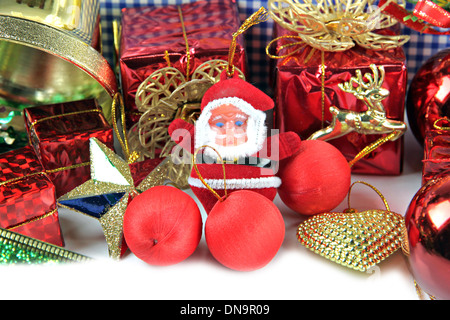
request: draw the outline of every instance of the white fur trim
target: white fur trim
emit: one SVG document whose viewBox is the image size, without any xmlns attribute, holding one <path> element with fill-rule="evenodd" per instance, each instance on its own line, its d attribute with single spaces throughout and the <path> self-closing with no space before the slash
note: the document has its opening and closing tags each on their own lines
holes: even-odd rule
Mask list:
<svg viewBox="0 0 450 320">
<path fill-rule="evenodd" d="M 278 188 L 281 184 L 281 179 L 273 176 L 271 177 L 250 178 L 244 179 L 226 179 L 226 185 L 227 189 L 255 189 L 272 188 L 270 187 Z M 214 189 L 224 189 L 224 179 L 204 179 L 209 186 Z M 188 182 L 190 186 L 200 188 L 206 188 L 200 179 L 191 177 L 189 177 Z"/>
<path fill-rule="evenodd" d="M 267 129 L 265 125 L 266 114 L 262 111 L 256 109 L 246 101 L 237 97 L 228 97 L 214 100 L 208 103 L 204 108 L 195 125 L 195 150 L 204 145 L 210 146 L 216 149 L 222 158 L 227 159 L 232 159 L 251 156 L 261 150 L 266 139 Z M 225 147 L 216 144 L 214 139 L 216 134 L 210 127 L 208 123 L 211 117 L 211 111 L 216 108 L 225 104 L 231 104 L 235 106 L 241 111 L 249 116 L 247 124 L 247 142 L 237 146 Z M 205 148 L 204 151 L 206 155 L 217 158 L 217 154 L 211 148 Z"/>
</svg>

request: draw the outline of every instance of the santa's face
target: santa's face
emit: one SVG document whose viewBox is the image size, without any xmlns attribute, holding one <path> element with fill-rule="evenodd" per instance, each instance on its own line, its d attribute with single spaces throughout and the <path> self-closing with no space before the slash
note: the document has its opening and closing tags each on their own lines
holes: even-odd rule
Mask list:
<svg viewBox="0 0 450 320">
<path fill-rule="evenodd" d="M 224 104 L 211 111 L 211 117 L 208 122 L 212 131 L 215 135 L 214 139 L 217 145 L 227 147 L 238 146 L 247 142 L 248 138 L 247 133 L 248 115 L 243 112 L 235 106 L 231 104 Z"/>
<path fill-rule="evenodd" d="M 251 156 L 255 154 L 262 149 L 266 138 L 265 113 L 256 109 L 247 102 L 237 97 L 226 97 L 210 101 L 203 109 L 195 125 L 195 149 L 207 145 L 217 150 L 223 159 L 234 160 Z M 208 156 L 213 158 L 217 157 L 217 153 L 211 148 L 205 148 L 203 152 Z"/>
</svg>

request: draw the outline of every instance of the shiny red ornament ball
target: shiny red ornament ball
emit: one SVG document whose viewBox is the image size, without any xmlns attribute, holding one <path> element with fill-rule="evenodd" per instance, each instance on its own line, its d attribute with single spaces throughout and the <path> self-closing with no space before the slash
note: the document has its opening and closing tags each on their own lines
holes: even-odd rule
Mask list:
<svg viewBox="0 0 450 320">
<path fill-rule="evenodd" d="M 296 212 L 303 215 L 312 215 L 330 211 L 337 207 L 344 199 L 348 192 L 351 181 L 351 169 L 346 159 L 338 149 L 329 143 L 321 140 L 306 140 L 301 142 L 300 149 L 297 154 L 280 164 L 280 168 L 278 175 L 281 179 L 281 185 L 278 189 L 278 194 L 285 205 Z"/>
<path fill-rule="evenodd" d="M 410 84 L 406 101 L 406 107 L 409 125 L 415 137 L 420 144 L 423 144 L 426 132 L 433 128 L 434 122 L 442 117 L 446 117 L 450 118 L 450 47 L 439 52 L 428 59 L 418 70 Z"/>
<path fill-rule="evenodd" d="M 283 217 L 275 204 L 264 196 L 255 192 L 246 190 L 238 190 L 229 194 L 225 200 L 217 202 L 207 217 L 205 224 L 205 238 L 209 249 L 214 258 L 223 265 L 231 269 L 239 271 L 252 271 L 266 266 L 276 255 L 284 241 L 285 229 Z"/>
<path fill-rule="evenodd" d="M 446 172 L 435 177 L 426 184 L 416 193 L 411 202 L 405 215 L 405 219 L 408 235 L 409 249 L 410 253 L 408 259 L 414 278 L 422 290 L 437 299 L 444 300 L 450 300 L 450 172 Z"/>
<path fill-rule="evenodd" d="M 203 225 L 200 211 L 195 201 L 186 193 L 176 188 L 169 186 L 156 186 L 145 191 L 134 198 L 127 207 L 124 217 L 123 231 L 126 242 L 130 250 L 140 259 L 151 265 L 165 266 L 179 263 L 189 257 L 196 249 L 201 238 Z"/>
</svg>

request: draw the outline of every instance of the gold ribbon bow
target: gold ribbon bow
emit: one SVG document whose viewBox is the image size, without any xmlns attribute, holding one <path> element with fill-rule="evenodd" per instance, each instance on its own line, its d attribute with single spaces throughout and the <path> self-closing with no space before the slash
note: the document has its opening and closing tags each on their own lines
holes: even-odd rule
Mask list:
<svg viewBox="0 0 450 320">
<path fill-rule="evenodd" d="M 354 0 L 350 1 L 338 0 L 331 1 L 323 0 L 312 1 L 308 0 L 268 0 L 269 12 L 274 21 L 284 28 L 294 32 L 300 40 L 299 44 L 304 43 L 322 51 L 342 51 L 350 49 L 357 44 L 365 48 L 376 50 L 389 50 L 403 45 L 409 40 L 409 36 L 403 35 L 382 35 L 372 31 L 380 29 L 385 29 L 394 25 L 397 21 L 384 13 L 373 5 L 374 0 Z"/>
<path fill-rule="evenodd" d="M 358 114 L 334 108 L 338 114 L 333 117 L 332 124 L 324 129 L 325 107 L 325 73 L 326 69 L 324 51 L 330 51 L 335 52 L 348 50 L 357 44 L 365 48 L 373 50 L 390 50 L 401 46 L 409 40 L 409 36 L 401 35 L 382 35 L 371 31 L 388 28 L 398 22 L 382 12 L 383 7 L 374 9 L 373 0 L 357 0 L 349 1 L 337 0 L 333 1 L 321 0 L 314 1 L 308 0 L 269 0 L 269 12 L 275 22 L 284 28 L 295 33 L 295 35 L 282 36 L 272 40 L 265 49 L 268 56 L 275 59 L 285 58 L 291 56 L 308 45 L 312 47 L 310 56 L 318 49 L 321 53 L 321 63 L 322 101 L 322 128 L 307 139 L 316 139 L 327 140 L 341 136 L 351 131 L 356 131 L 361 134 L 388 133 L 363 150 L 350 162 L 351 166 L 365 156 L 385 142 L 395 140 L 405 132 L 406 126 L 403 122 L 386 119 L 386 113 L 380 101 L 371 96 L 363 96 L 359 90 L 368 85 L 364 80 L 359 70 L 357 79 L 352 78 L 351 83 L 346 87 L 340 86 L 341 90 L 351 93 L 368 104 L 369 112 Z M 359 127 L 360 121 L 353 125 L 346 117 L 349 113 L 358 118 L 366 117 L 368 122 L 373 122 L 379 125 Z M 278 47 L 275 55 L 270 54 L 270 46 L 285 38 L 288 42 Z M 381 87 L 382 81 L 381 79 L 375 88 L 382 98 L 390 93 Z M 343 123 L 348 128 L 337 135 L 336 131 L 340 128 L 335 122 Z M 278 55 L 279 51 L 289 47 L 296 47 L 285 55 Z M 371 65 L 374 76 L 378 79 L 377 66 Z M 369 73 L 364 76 L 368 80 L 374 79 Z M 381 78 L 384 79 L 384 70 L 380 66 Z M 352 86 L 356 84 L 356 89 Z"/>
</svg>

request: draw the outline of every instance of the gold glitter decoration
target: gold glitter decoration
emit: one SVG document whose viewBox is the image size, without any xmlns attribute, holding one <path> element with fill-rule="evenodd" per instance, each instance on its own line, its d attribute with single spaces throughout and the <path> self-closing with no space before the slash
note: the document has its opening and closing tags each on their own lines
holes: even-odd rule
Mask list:
<svg viewBox="0 0 450 320">
<path fill-rule="evenodd" d="M 154 186 L 163 184 L 166 180 L 167 168 L 166 164 L 167 160 L 162 161 L 159 166 L 146 176 L 142 182 L 136 187 L 135 186 L 128 163 L 117 155 L 105 145 L 95 138 L 90 138 L 90 161 L 91 179 L 64 195 L 58 199 L 58 206 L 74 210 L 75 209 L 69 205 L 64 203 L 65 200 L 71 200 L 123 192 L 124 194 L 118 202 L 106 210 L 99 219 L 101 225 L 108 245 L 109 256 L 114 259 L 120 259 L 122 250 L 123 238 L 123 218 L 130 198 Z M 79 212 L 85 213 L 79 210 L 75 210 Z"/>
<path fill-rule="evenodd" d="M 74 35 L 56 28 L 30 20 L 9 16 L 0 16 L 0 58 L 2 62 L 2 68 L 0 68 L 0 76 L 3 80 L 0 85 L 1 97 L 8 101 L 17 102 L 33 105 L 51 104 L 84 99 L 96 98 L 101 106 L 106 119 L 110 122 L 112 97 L 118 90 L 114 72 L 104 57 L 95 49 Z"/>
<path fill-rule="evenodd" d="M 137 90 L 136 97 L 136 105 L 143 114 L 140 119 L 128 132 L 128 138 L 130 149 L 138 152 L 141 158 L 169 157 L 175 144 L 170 138 L 167 128 L 174 119 L 180 118 L 190 123 L 194 124 L 200 113 L 200 106 L 203 95 L 212 85 L 220 80 L 220 74 L 228 67 L 228 62 L 223 60 L 210 60 L 201 65 L 192 73 L 190 82 L 179 70 L 172 67 L 166 67 L 156 71 L 140 84 Z M 187 179 L 193 166 L 189 163 L 175 164 L 169 159 L 168 170 L 168 179 L 181 188 L 188 188 Z M 243 72 L 236 68 L 240 78 L 245 79 Z"/>
<path fill-rule="evenodd" d="M 298 39 L 314 48 L 324 51 L 342 51 L 350 49 L 357 44 L 365 48 L 376 50 L 388 50 L 404 45 L 409 39 L 408 35 L 397 35 L 393 36 L 383 35 L 373 32 L 378 29 L 384 29 L 393 26 L 397 21 L 385 14 L 378 8 L 374 6 L 375 0 L 336 0 L 332 1 L 326 0 L 268 0 L 269 12 L 274 21 L 284 28 L 293 31 L 298 35 Z"/>
<path fill-rule="evenodd" d="M 400 248 L 408 256 L 408 243 L 405 223 L 402 215 L 392 212 L 380 192 L 372 186 L 362 181 L 357 181 L 352 184 L 361 183 L 368 185 L 381 196 L 386 206 L 386 210 L 370 210 L 359 212 L 353 209 L 348 209 L 343 212 L 323 213 L 306 220 L 298 226 L 297 237 L 299 242 L 312 251 L 326 258 L 339 264 L 358 271 L 365 271 L 382 261 Z"/>
<path fill-rule="evenodd" d="M 56 28 L 70 33 L 78 37 L 87 43 L 91 44 L 97 22 L 100 9 L 100 5 L 99 0 L 76 0 L 64 1 L 42 0 L 0 0 L 0 15 L 7 15 L 30 20 Z"/>
<path fill-rule="evenodd" d="M 129 200 L 129 195 L 127 192 L 120 200 L 117 204 L 116 204 L 105 214 L 100 217 L 99 221 L 102 227 L 103 232 L 107 243 L 110 257 L 115 259 L 119 259 L 121 255 L 122 250 L 123 236 L 123 217 L 127 207 Z"/>
</svg>

